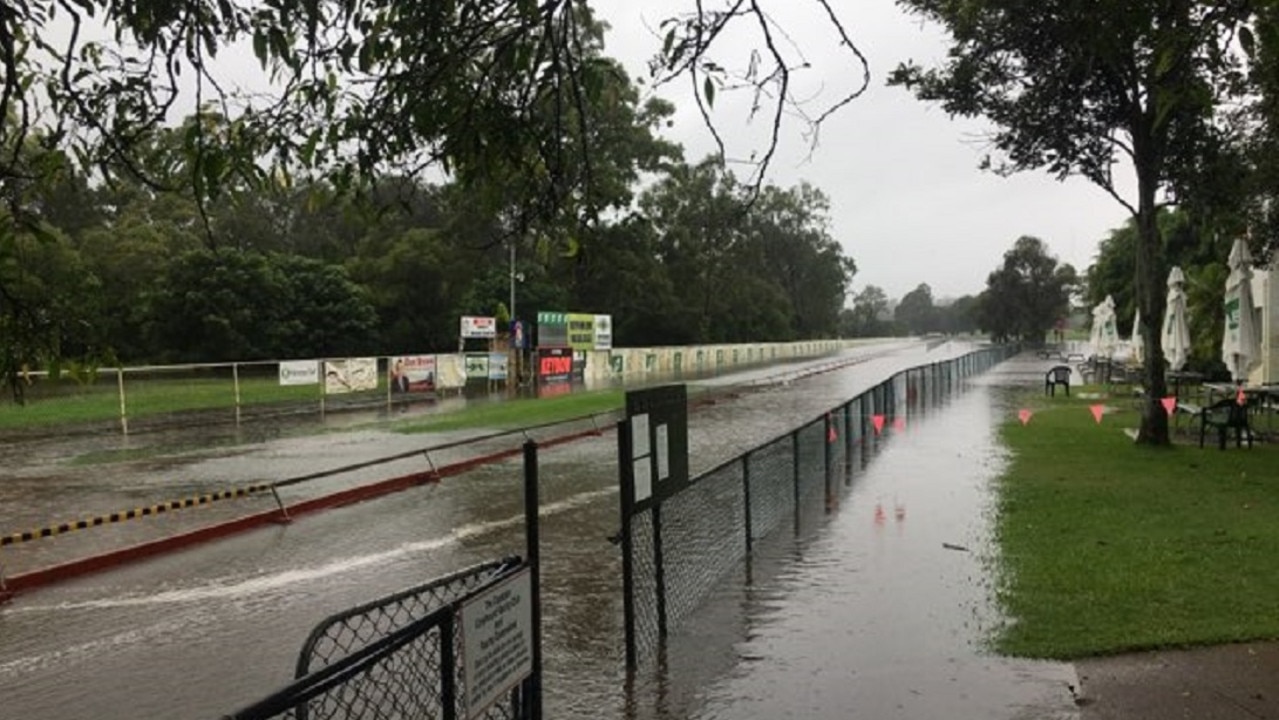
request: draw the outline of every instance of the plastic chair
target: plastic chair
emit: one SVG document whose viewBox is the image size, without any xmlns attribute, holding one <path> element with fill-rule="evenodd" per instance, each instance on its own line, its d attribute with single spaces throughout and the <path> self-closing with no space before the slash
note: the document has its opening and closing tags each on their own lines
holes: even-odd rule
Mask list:
<svg viewBox="0 0 1279 720">
<path fill-rule="evenodd" d="M 1063 387 L 1067 396 L 1070 396 L 1070 378 L 1073 370 L 1068 366 L 1064 365 L 1059 365 L 1050 369 L 1045 376 L 1045 394 L 1055 396 L 1056 389 L 1059 385 Z"/>
</svg>

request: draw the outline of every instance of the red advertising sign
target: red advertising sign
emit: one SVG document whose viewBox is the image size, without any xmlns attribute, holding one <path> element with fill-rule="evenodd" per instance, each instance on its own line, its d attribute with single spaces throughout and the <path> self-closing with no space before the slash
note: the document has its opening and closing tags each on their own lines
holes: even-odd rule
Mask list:
<svg viewBox="0 0 1279 720">
<path fill-rule="evenodd" d="M 538 350 L 537 370 L 538 380 L 544 383 L 553 382 L 565 382 L 569 381 L 573 371 L 573 354 L 570 348 L 561 347 L 557 348 L 542 348 Z"/>
</svg>

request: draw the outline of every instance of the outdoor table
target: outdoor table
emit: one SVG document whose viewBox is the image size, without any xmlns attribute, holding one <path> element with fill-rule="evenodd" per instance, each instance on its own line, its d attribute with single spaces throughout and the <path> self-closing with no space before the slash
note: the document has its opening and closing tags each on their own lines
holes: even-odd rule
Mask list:
<svg viewBox="0 0 1279 720">
<path fill-rule="evenodd" d="M 1166 375 L 1166 379 L 1171 380 L 1173 384 L 1173 395 L 1180 398 L 1181 389 L 1183 384 L 1189 387 L 1193 387 L 1195 383 L 1202 382 L 1204 376 L 1200 373 L 1189 371 L 1169 371 Z"/>
</svg>

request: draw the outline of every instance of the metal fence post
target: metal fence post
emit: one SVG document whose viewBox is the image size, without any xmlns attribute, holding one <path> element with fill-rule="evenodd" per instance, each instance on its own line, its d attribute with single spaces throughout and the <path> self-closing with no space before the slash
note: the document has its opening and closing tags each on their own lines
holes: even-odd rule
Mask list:
<svg viewBox="0 0 1279 720">
<path fill-rule="evenodd" d="M 742 456 L 743 495 L 744 499 L 745 539 L 745 546 L 747 557 L 752 553 L 753 531 L 751 504 L 751 493 L 750 460 L 752 453 L 749 451 Z"/>
<path fill-rule="evenodd" d="M 631 462 L 632 448 L 630 420 L 623 419 L 617 422 L 620 512 L 620 537 L 622 552 L 624 629 L 626 667 L 630 671 L 637 669 L 637 643 L 635 631 L 635 610 L 634 597 L 635 587 L 633 555 L 632 520 L 634 501 L 634 489 L 633 466 Z"/>
<path fill-rule="evenodd" d="M 667 637 L 667 608 L 662 537 L 661 502 L 655 498 L 650 510 L 652 514 L 653 538 L 654 568 L 659 638 Z"/>
<path fill-rule="evenodd" d="M 800 484 L 801 480 L 801 457 L 800 434 L 796 430 L 792 435 L 793 454 L 792 463 L 793 494 L 794 512 L 794 532 L 799 535 L 801 528 L 801 506 L 800 502 L 801 490 Z"/>
<path fill-rule="evenodd" d="M 540 587 L 540 528 L 539 505 L 538 450 L 536 441 L 528 440 L 523 444 L 525 517 L 526 533 L 526 562 L 530 569 L 532 656 L 532 674 L 529 679 L 529 692 L 526 699 L 527 719 L 540 720 L 542 713 L 541 677 L 542 673 L 542 641 Z"/>
<path fill-rule="evenodd" d="M 853 473 L 854 437 L 854 433 L 852 429 L 852 401 L 848 401 L 843 407 L 844 419 L 845 464 L 845 484 L 851 484 Z"/>
<path fill-rule="evenodd" d="M 232 363 L 235 410 L 235 421 L 238 426 L 241 422 L 241 395 L 238 370 L 238 363 Z"/>
<path fill-rule="evenodd" d="M 834 430 L 834 423 L 832 414 L 828 412 L 824 417 L 824 481 L 826 497 L 826 513 L 833 511 L 834 505 L 833 470 L 835 442 L 837 438 L 833 436 Z"/>
<path fill-rule="evenodd" d="M 448 612 L 444 617 L 439 628 L 440 638 L 440 661 L 442 720 L 456 720 L 457 715 L 456 680 L 457 673 L 454 642 L 455 638 L 455 612 Z M 535 668 L 534 677 L 538 674 Z"/>
<path fill-rule="evenodd" d="M 117 379 L 121 427 L 123 435 L 128 435 L 128 427 L 127 412 L 125 388 L 123 371 L 123 367 L 117 367 Z"/>
</svg>

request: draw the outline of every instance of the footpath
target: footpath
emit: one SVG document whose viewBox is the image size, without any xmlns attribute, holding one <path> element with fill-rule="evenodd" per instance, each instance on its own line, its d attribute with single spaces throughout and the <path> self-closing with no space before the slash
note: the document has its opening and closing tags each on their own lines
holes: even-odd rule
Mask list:
<svg viewBox="0 0 1279 720">
<path fill-rule="evenodd" d="M 1081 684 L 1076 701 L 1082 708 L 1082 720 L 1166 720 L 1174 718 L 1193 718 L 1205 720 L 1254 720 L 1258 718 L 1279 718 L 1279 642 L 1272 641 L 1123 655 L 1079 661 L 1075 665 Z"/>
</svg>

